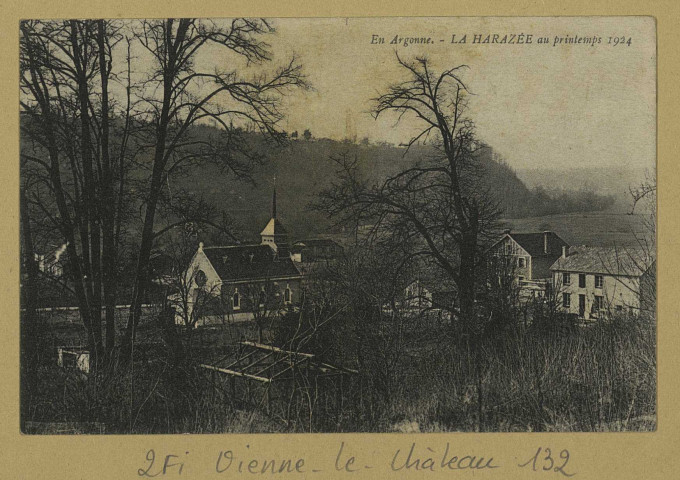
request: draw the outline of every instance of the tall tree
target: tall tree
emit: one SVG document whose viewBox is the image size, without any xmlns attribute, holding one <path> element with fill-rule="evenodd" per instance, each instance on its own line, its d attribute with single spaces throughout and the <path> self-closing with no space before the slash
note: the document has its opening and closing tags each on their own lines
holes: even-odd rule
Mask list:
<svg viewBox="0 0 680 480">
<path fill-rule="evenodd" d="M 484 246 L 495 231 L 499 208 L 483 181 L 484 173 L 477 154 L 484 145 L 476 138 L 474 122 L 468 116 L 468 89 L 459 74 L 467 67 L 462 65 L 437 73 L 433 71 L 428 59 L 419 57 L 412 61 L 406 61 L 397 56 L 397 60 L 405 75 L 405 80 L 388 86 L 385 92 L 374 99 L 373 115 L 377 118 L 392 112 L 397 115 L 398 123 L 410 119 L 418 130 L 406 143 L 407 150 L 420 142 L 429 143 L 429 154 L 420 162 L 382 181 L 370 185 L 359 177 L 356 161 L 341 160 L 341 180 L 322 195 L 321 207 L 342 220 L 373 225 L 372 238 L 378 241 L 388 241 L 397 247 L 394 254 L 404 256 L 404 265 L 421 258 L 433 263 L 454 282 L 458 290 L 458 307 L 451 311 L 469 326 L 475 324 L 475 299 L 479 275 L 478 268 L 483 259 Z"/>
<path fill-rule="evenodd" d="M 115 229 L 121 225 L 125 193 L 123 189 L 130 123 L 129 78 L 128 74 L 128 101 L 126 110 L 118 110 L 114 113 L 125 120 L 122 128 L 113 128 L 110 119 L 114 111 L 109 99 L 108 84 L 111 76 L 114 45 L 121 40 L 120 27 L 112 22 L 67 20 L 63 21 L 26 21 L 21 24 L 21 38 L 22 174 L 30 169 L 32 177 L 41 179 L 33 185 L 44 187 L 41 195 L 36 188 L 26 195 L 27 200 L 38 207 L 45 217 L 61 233 L 61 239 L 67 246 L 70 280 L 87 333 L 94 368 L 112 351 L 115 339 L 114 320 L 118 260 Z M 107 332 L 104 346 L 101 326 L 103 305 L 106 309 Z"/>
<path fill-rule="evenodd" d="M 143 225 L 135 273 L 132 306 L 125 334 L 125 346 L 129 351 L 133 343 L 150 274 L 149 261 L 154 243 L 157 209 L 169 176 L 186 165 L 203 160 L 216 160 L 226 169 L 238 174 L 244 169 L 238 158 L 252 158 L 253 152 L 248 149 L 244 127 L 256 130 L 280 142 L 286 135 L 277 128 L 283 116 L 280 106 L 284 93 L 291 88 L 307 86 L 299 64 L 294 57 L 272 73 L 266 73 L 261 66 L 272 60 L 268 45 L 262 37 L 275 31 L 266 20 L 235 19 L 228 23 L 191 19 L 143 20 L 137 37 L 150 56 L 153 70 L 139 96 L 145 101 L 146 120 L 150 125 L 150 142 L 153 150 L 150 175 L 145 193 Z M 199 53 L 209 51 L 213 56 L 226 54 L 233 62 L 232 69 L 200 68 Z M 212 121 L 222 129 L 221 137 L 211 142 L 192 135 L 192 127 L 206 121 Z M 259 67 L 249 78 L 239 72 L 238 65 Z"/>
</svg>

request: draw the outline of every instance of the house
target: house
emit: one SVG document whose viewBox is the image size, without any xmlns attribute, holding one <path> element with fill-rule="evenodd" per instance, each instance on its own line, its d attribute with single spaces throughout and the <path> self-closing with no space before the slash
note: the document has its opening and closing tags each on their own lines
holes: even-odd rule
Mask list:
<svg viewBox="0 0 680 480">
<path fill-rule="evenodd" d="M 543 296 L 551 278 L 551 272 L 550 268 L 553 264 L 562 254 L 563 250 L 570 246 L 564 240 L 555 233 L 550 231 L 525 233 L 512 233 L 507 229 L 503 235 L 489 250 L 493 257 L 509 260 L 510 273 L 517 278 L 523 296 Z"/>
<path fill-rule="evenodd" d="M 624 312 L 635 315 L 646 308 L 646 303 L 653 303 L 655 299 L 655 273 L 655 259 L 642 249 L 628 248 L 579 246 L 564 250 L 563 254 L 551 267 L 553 287 L 563 310 L 586 320 L 601 318 L 607 314 Z"/>
<path fill-rule="evenodd" d="M 438 313 L 450 313 L 455 306 L 457 295 L 457 290 L 454 284 L 449 281 L 438 280 L 429 275 L 422 275 L 412 281 L 405 287 L 403 297 L 399 303 L 403 308 L 420 312 L 429 310 Z"/>
<path fill-rule="evenodd" d="M 223 246 L 205 246 L 201 243 L 182 276 L 180 288 L 168 299 L 175 310 L 175 323 L 184 323 L 188 319 L 196 325 L 220 322 L 226 317 L 236 321 L 252 320 L 262 316 L 272 316 L 287 309 L 293 308 L 300 303 L 302 275 L 290 257 L 287 236 L 281 223 L 276 216 L 276 193 L 274 192 L 272 206 L 272 217 L 262 232 L 260 244 Z"/>
<path fill-rule="evenodd" d="M 56 247 L 52 247 L 47 253 L 43 254 L 35 253 L 35 261 L 40 271 L 47 275 L 57 278 L 64 276 L 67 257 L 65 254 L 68 246 L 68 242 Z"/>
</svg>

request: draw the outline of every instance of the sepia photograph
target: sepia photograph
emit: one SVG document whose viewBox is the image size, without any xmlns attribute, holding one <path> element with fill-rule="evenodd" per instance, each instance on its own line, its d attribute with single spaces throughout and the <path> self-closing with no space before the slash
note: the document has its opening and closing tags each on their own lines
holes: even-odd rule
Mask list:
<svg viewBox="0 0 680 480">
<path fill-rule="evenodd" d="M 491 17 L 24 19 L 19 24 L 20 237 L 20 429 L 29 435 L 232 433 L 645 432 L 657 430 L 657 119 L 656 24 L 653 17 Z"/>
</svg>

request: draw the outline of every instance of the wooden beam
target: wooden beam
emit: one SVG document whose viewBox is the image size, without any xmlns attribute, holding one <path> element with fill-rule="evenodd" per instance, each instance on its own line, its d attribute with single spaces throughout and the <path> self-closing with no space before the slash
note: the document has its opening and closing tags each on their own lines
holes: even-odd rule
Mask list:
<svg viewBox="0 0 680 480">
<path fill-rule="evenodd" d="M 356 370 L 345 367 L 341 367 L 328 364 L 324 363 L 319 363 L 320 367 L 332 370 L 335 370 L 344 373 L 358 374 L 359 372 Z"/>
<path fill-rule="evenodd" d="M 220 367 L 228 369 L 238 364 L 242 361 L 252 356 L 257 352 L 254 351 L 249 353 L 244 356 L 240 357 L 225 367 Z M 224 358 L 223 359 L 217 362 L 215 363 L 217 363 L 221 362 Z"/>
<path fill-rule="evenodd" d="M 291 370 L 297 366 L 309 360 L 309 358 L 302 358 L 290 364 L 285 368 L 274 375 L 272 376 L 272 380 L 273 380 L 279 377 L 284 373 Z"/>
<path fill-rule="evenodd" d="M 245 371 L 245 370 L 259 365 L 261 368 L 261 362 L 265 361 L 266 360 L 275 354 L 277 352 L 271 352 L 266 354 L 262 357 L 249 364 L 242 367 L 242 370 Z M 259 373 L 254 374 L 259 376 Z"/>
<path fill-rule="evenodd" d="M 210 365 L 201 364 L 200 367 L 210 370 L 215 371 L 233 376 L 237 376 L 254 380 L 264 383 L 269 383 L 272 381 L 266 378 L 248 374 L 224 368 L 221 368 Z"/>
<path fill-rule="evenodd" d="M 255 348 L 277 352 L 286 354 L 293 355 L 303 356 L 309 358 L 313 358 L 314 356 L 313 354 L 303 353 L 284 350 L 277 347 L 272 346 L 248 341 L 242 341 L 241 344 L 243 345 L 250 346 Z"/>
</svg>

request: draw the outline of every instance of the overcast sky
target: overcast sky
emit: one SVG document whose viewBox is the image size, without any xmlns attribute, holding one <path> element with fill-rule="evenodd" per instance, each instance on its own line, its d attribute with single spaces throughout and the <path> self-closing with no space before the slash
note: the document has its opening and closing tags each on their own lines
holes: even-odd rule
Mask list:
<svg viewBox="0 0 680 480">
<path fill-rule="evenodd" d="M 278 32 L 270 39 L 276 60 L 282 60 L 294 52 L 298 55 L 315 90 L 295 95 L 288 100 L 285 128 L 290 131 L 309 128 L 315 136 L 339 139 L 353 136 L 398 144 L 407 140 L 412 125 L 394 126 L 394 117 L 376 121 L 368 114 L 371 99 L 387 85 L 404 78 L 395 61 L 395 49 L 405 58 L 426 54 L 438 70 L 464 63 L 470 67 L 464 77 L 474 95 L 471 102 L 472 116 L 477 124 L 479 136 L 489 143 L 515 168 L 554 168 L 596 166 L 611 166 L 651 168 L 655 162 L 656 83 L 655 28 L 653 19 L 644 17 L 592 18 L 437 18 L 273 19 Z M 472 44 L 474 34 L 500 34 L 499 38 L 518 33 L 532 34 L 532 45 L 510 45 Z M 602 37 L 599 45 L 553 45 L 555 36 Z M 395 35 L 407 37 L 432 37 L 434 45 L 399 47 L 388 44 Z M 631 44 L 608 45 L 609 37 L 622 36 Z M 451 44 L 453 33 L 459 38 L 467 33 L 467 44 Z M 373 34 L 386 38 L 384 45 L 370 45 Z M 549 37 L 550 45 L 538 45 L 538 37 Z"/>
</svg>

